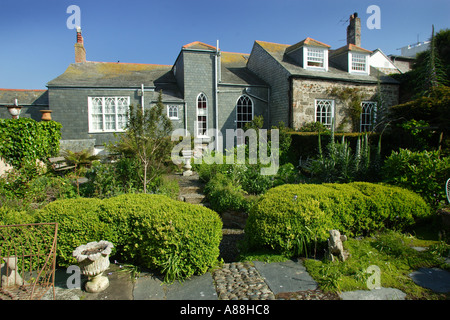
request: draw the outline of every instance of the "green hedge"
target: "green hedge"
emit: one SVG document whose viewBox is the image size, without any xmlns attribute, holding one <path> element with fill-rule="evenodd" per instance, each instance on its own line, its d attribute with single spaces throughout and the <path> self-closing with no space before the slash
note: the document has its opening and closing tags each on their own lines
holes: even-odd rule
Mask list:
<svg viewBox="0 0 450 320">
<path fill-rule="evenodd" d="M 71 253 L 77 246 L 93 241 L 107 240 L 112 242 L 115 248 L 114 254 L 120 259 L 148 268 L 159 271 L 165 275 L 166 280 L 182 279 L 187 278 L 194 274 L 201 274 L 216 263 L 219 255 L 219 246 L 222 235 L 222 223 L 217 213 L 204 207 L 173 200 L 165 196 L 144 194 L 128 194 L 106 199 L 83 198 L 58 200 L 49 204 L 38 213 L 38 221 L 43 222 L 59 222 L 57 260 L 59 266 L 66 266 L 75 263 Z"/>
<path fill-rule="evenodd" d="M 361 182 L 345 184 L 329 184 L 315 185 L 311 184 L 283 185 L 269 190 L 253 207 L 248 218 L 245 230 L 250 247 L 268 247 L 289 256 L 303 254 L 312 249 L 315 244 L 323 245 L 329 236 L 328 230 L 337 229 L 348 236 L 354 236 L 367 235 L 386 228 L 402 230 L 414 224 L 415 219 L 428 217 L 430 213 L 430 208 L 421 197 L 411 191 L 391 186 Z"/>
<path fill-rule="evenodd" d="M 297 166 L 300 158 L 304 161 L 310 158 L 318 158 L 318 132 L 290 132 L 291 140 L 291 144 L 289 148 L 289 162 Z M 383 133 L 381 141 L 381 159 L 384 159 L 390 155 L 393 151 L 397 151 L 402 148 L 414 149 L 417 145 L 417 141 L 415 138 L 399 128 L 393 128 Z M 343 134 L 345 136 L 345 140 L 349 142 L 349 146 L 353 152 L 356 150 L 357 140 L 363 133 L 335 133 L 335 141 L 340 142 Z M 378 145 L 380 134 L 378 133 L 371 133 L 369 136 L 369 144 L 374 154 Z M 330 141 L 332 135 L 328 132 L 320 133 L 321 137 L 321 144 L 323 149 Z"/>
<path fill-rule="evenodd" d="M 18 119 L 0 119 L 0 141 L 3 141 L 0 145 L 0 155 L 4 158 L 6 162 L 14 166 L 19 166 L 26 162 L 33 162 L 37 159 L 45 160 L 46 158 L 57 155 L 59 151 L 59 141 L 61 137 L 60 131 L 62 127 L 60 123 L 53 121 L 46 121 L 38 122 L 29 118 L 22 118 Z"/>
<path fill-rule="evenodd" d="M 401 148 L 398 152 L 393 152 L 386 160 L 382 169 L 383 177 L 385 182 L 404 188 L 411 190 L 419 194 L 432 206 L 437 207 L 441 204 L 446 204 L 447 200 L 446 197 L 445 184 L 450 175 L 450 157 L 443 156 L 437 151 L 431 151 L 415 152 Z"/>
</svg>

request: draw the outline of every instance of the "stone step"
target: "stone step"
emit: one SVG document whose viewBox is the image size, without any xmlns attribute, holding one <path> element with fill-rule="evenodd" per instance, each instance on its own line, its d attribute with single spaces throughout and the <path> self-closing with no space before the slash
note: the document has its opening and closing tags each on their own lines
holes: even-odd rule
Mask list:
<svg viewBox="0 0 450 320">
<path fill-rule="evenodd" d="M 201 204 L 205 197 L 205 195 L 201 194 L 193 193 L 191 194 L 187 194 L 180 196 L 182 197 L 184 202 L 187 202 L 193 204 Z"/>
</svg>

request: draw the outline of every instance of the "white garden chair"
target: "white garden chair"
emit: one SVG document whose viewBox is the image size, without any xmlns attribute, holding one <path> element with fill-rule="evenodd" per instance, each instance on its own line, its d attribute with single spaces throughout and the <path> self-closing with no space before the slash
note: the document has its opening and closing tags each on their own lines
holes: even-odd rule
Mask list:
<svg viewBox="0 0 450 320">
<path fill-rule="evenodd" d="M 450 203 L 450 178 L 449 178 L 446 183 L 446 194 L 448 202 Z"/>
</svg>

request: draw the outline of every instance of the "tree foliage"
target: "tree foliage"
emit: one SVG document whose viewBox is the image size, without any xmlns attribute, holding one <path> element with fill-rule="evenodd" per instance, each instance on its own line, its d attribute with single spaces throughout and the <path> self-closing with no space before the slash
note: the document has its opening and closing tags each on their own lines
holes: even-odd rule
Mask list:
<svg viewBox="0 0 450 320">
<path fill-rule="evenodd" d="M 134 157 L 139 161 L 142 171 L 142 181 L 145 194 L 147 191 L 147 183 L 161 175 L 165 168 L 165 162 L 169 160 L 172 143 L 170 139 L 170 135 L 173 129 L 172 124 L 165 112 L 165 107 L 162 101 L 162 95 L 160 91 L 156 105 L 149 109 L 142 110 L 140 106 L 137 108 L 130 106 L 130 110 L 128 116 L 128 122 L 126 132 L 120 135 L 118 140 L 115 144 L 109 145 L 110 151 L 116 152 L 125 156 Z"/>
</svg>

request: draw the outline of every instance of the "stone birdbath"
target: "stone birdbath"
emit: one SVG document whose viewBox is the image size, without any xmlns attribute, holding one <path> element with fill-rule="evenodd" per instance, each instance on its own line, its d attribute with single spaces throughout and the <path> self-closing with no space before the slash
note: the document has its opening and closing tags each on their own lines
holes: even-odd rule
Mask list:
<svg viewBox="0 0 450 320">
<path fill-rule="evenodd" d="M 109 285 L 109 279 L 105 276 L 102 275 L 105 270 L 107 270 L 110 264 L 109 256 L 113 247 L 113 244 L 107 241 L 102 241 L 98 242 L 91 242 L 85 245 L 82 245 L 76 248 L 73 252 L 73 256 L 77 259 L 81 272 L 88 277 L 88 281 L 85 286 L 86 291 L 92 293 L 100 292 L 106 289 Z"/>
</svg>

